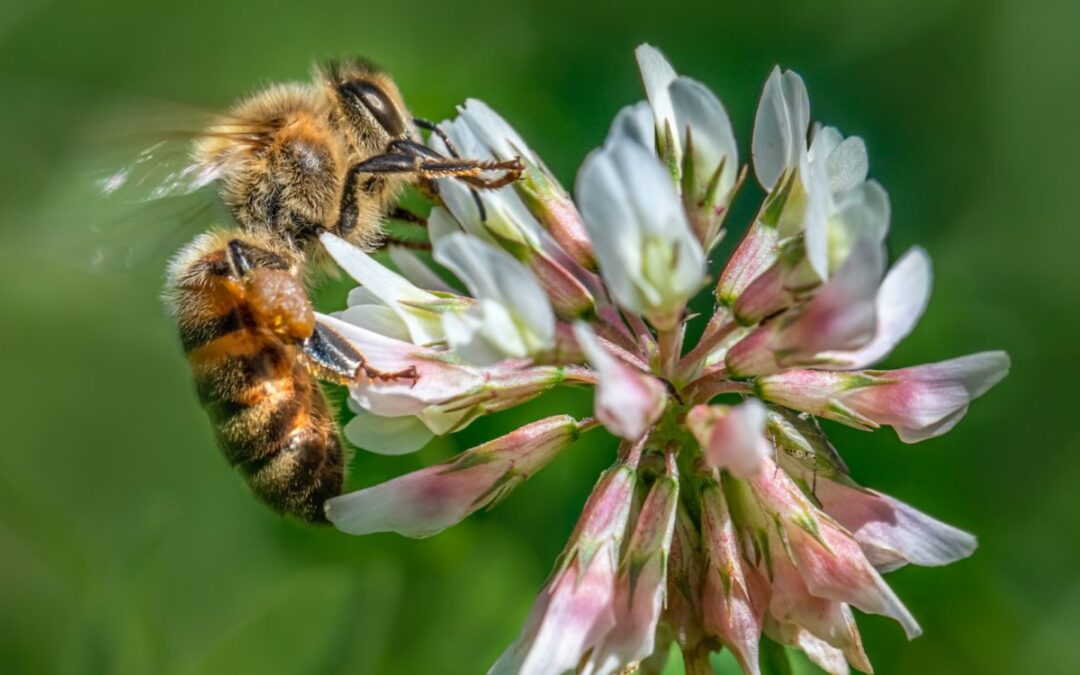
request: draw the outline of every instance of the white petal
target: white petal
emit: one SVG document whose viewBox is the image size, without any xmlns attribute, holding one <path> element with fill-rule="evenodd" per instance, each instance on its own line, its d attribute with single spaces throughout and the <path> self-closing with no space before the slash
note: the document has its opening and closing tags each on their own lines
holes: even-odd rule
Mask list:
<svg viewBox="0 0 1080 675">
<path fill-rule="evenodd" d="M 651 151 L 655 153 L 655 123 L 652 110 L 648 101 L 641 101 L 636 104 L 627 106 L 621 109 L 614 119 L 605 141 L 605 146 L 620 138 L 626 138 L 639 143 Z"/>
<path fill-rule="evenodd" d="M 360 448 L 374 453 L 386 455 L 399 455 L 414 452 L 420 449 L 435 436 L 420 420 L 413 416 L 391 417 L 382 417 L 360 410 L 353 419 L 346 424 L 343 430 L 344 436 L 353 444 Z"/>
<path fill-rule="evenodd" d="M 838 269 L 846 259 L 857 241 L 864 239 L 882 243 L 887 235 L 891 211 L 888 196 L 883 187 L 875 181 L 861 182 L 853 188 L 833 196 L 833 204 L 829 222 L 829 264 L 830 272 Z"/>
<path fill-rule="evenodd" d="M 662 413 L 666 396 L 666 388 L 659 380 L 630 366 L 605 350 L 600 344 L 591 328 L 583 322 L 578 322 L 574 324 L 575 338 L 591 365 L 598 375 L 594 407 L 597 418 L 613 433 L 628 440 L 636 440 L 642 437 Z"/>
<path fill-rule="evenodd" d="M 798 167 L 801 157 L 806 151 L 806 138 L 809 121 L 809 100 L 802 78 L 790 71 L 782 72 L 775 66 L 766 83 L 757 111 L 752 140 L 752 150 L 754 169 L 759 181 L 766 190 L 772 190 L 785 169 Z"/>
<path fill-rule="evenodd" d="M 453 289 L 447 284 L 414 252 L 401 246 L 392 245 L 388 248 L 389 256 L 404 277 L 417 287 L 427 290 L 454 293 Z"/>
<path fill-rule="evenodd" d="M 927 306 L 931 292 L 932 276 L 930 259 L 923 249 L 917 247 L 911 249 L 893 265 L 879 288 L 876 299 L 877 325 L 875 336 L 868 344 L 860 349 L 848 352 L 830 352 L 822 355 L 843 369 L 859 369 L 867 367 L 886 357 L 914 328 Z"/>
<path fill-rule="evenodd" d="M 860 137 L 851 136 L 841 142 L 827 157 L 826 162 L 830 185 L 831 189 L 834 193 L 849 189 L 866 180 L 868 172 L 868 158 L 865 143 Z"/>
<path fill-rule="evenodd" d="M 839 130 L 831 126 L 824 126 L 819 123 L 815 122 L 811 133 L 812 140 L 808 152 L 808 160 L 812 163 L 820 162 L 824 163 L 832 152 L 843 142 L 844 138 Z"/>
<path fill-rule="evenodd" d="M 624 187 L 609 152 L 598 148 L 587 157 L 579 172 L 575 190 L 584 223 L 609 290 L 621 306 L 642 315 L 646 308 L 640 299 L 633 278 L 634 273 L 641 268 L 641 238 L 640 225 L 631 207 Z"/>
<path fill-rule="evenodd" d="M 341 320 L 387 337 L 406 342 L 410 342 L 411 338 L 408 327 L 393 310 L 384 305 L 364 304 L 353 304 L 345 310 L 332 315 Z"/>
<path fill-rule="evenodd" d="M 675 114 L 668 87 L 677 77 L 676 72 L 660 51 L 650 45 L 642 44 L 634 51 L 647 97 L 652 108 L 658 137 L 663 145 L 666 129 L 670 128 L 676 152 L 676 159 L 680 156 L 679 150 L 681 142 L 677 135 L 675 124 Z"/>
<path fill-rule="evenodd" d="M 679 77 L 669 87 L 670 99 L 674 108 L 675 126 L 672 132 L 678 136 L 680 144 L 684 142 L 688 128 L 692 129 L 692 140 L 699 179 L 703 183 L 709 181 L 722 159 L 727 158 L 717 193 L 722 198 L 734 184 L 738 168 L 737 148 L 729 117 L 719 99 L 703 84 L 686 77 Z"/>
<path fill-rule="evenodd" d="M 394 311 L 408 327 L 413 342 L 417 344 L 429 344 L 442 340 L 441 324 L 437 314 L 407 306 L 401 303 L 422 304 L 438 301 L 438 297 L 413 285 L 404 277 L 390 270 L 356 247 L 330 233 L 323 233 L 319 238 L 328 253 L 350 276 L 363 285 L 367 292 Z"/>
<path fill-rule="evenodd" d="M 470 310 L 464 313 L 447 313 L 442 316 L 443 328 L 448 343 L 453 351 L 465 361 L 475 365 L 492 365 L 507 357 L 504 352 L 486 338 L 483 332 L 484 318 L 482 312 Z"/>
<path fill-rule="evenodd" d="M 461 117 L 482 144 L 497 158 L 507 160 L 520 156 L 535 164 L 540 162 L 517 132 L 499 115 L 485 103 L 476 99 L 468 99 L 460 111 Z"/>
<path fill-rule="evenodd" d="M 671 178 L 663 164 L 640 144 L 623 137 L 592 153 L 586 160 L 578 176 L 577 193 L 584 224 L 592 242 L 602 275 L 615 298 L 626 309 L 649 316 L 650 320 L 666 322 L 701 285 L 705 274 L 704 252 L 692 232 Z"/>
<path fill-rule="evenodd" d="M 706 273 L 704 251 L 692 231 L 672 181 L 663 165 L 639 145 L 631 143 L 620 143 L 611 145 L 612 160 L 640 228 L 640 250 L 629 257 L 641 261 L 640 276 L 635 281 L 640 292 L 657 294 L 664 308 L 680 303 L 700 288 Z M 661 252 L 660 268 L 650 269 L 648 254 L 651 250 Z"/>
<path fill-rule="evenodd" d="M 820 279 L 827 280 L 830 275 L 829 261 L 830 253 L 830 213 L 833 209 L 833 199 L 829 189 L 828 178 L 821 162 L 813 162 L 808 165 L 807 172 L 803 179 L 807 194 L 804 221 L 804 241 L 807 259 Z M 793 236 L 796 232 L 784 232 L 781 236 Z"/>
<path fill-rule="evenodd" d="M 361 285 L 353 288 L 348 292 L 346 303 L 348 307 L 360 305 L 375 305 L 384 306 L 379 298 L 366 287 Z"/>
<path fill-rule="evenodd" d="M 554 344 L 555 324 L 554 314 L 547 297 L 536 278 L 524 265 L 504 251 L 478 239 L 462 234 L 452 234 L 441 240 L 435 251 L 435 258 L 458 276 L 481 303 L 469 311 L 484 322 L 480 328 L 492 345 L 509 357 L 520 357 L 550 348 Z"/>
<path fill-rule="evenodd" d="M 460 224 L 447 208 L 439 207 L 435 207 L 430 212 L 428 218 L 428 228 L 429 236 L 433 246 L 437 246 L 440 240 L 449 235 L 455 233 L 462 232 L 462 228 Z"/>
</svg>

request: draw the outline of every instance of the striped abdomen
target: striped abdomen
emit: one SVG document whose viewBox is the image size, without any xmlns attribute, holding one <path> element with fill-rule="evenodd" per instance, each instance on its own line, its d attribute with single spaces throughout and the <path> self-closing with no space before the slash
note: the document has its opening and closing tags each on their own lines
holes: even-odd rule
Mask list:
<svg viewBox="0 0 1080 675">
<path fill-rule="evenodd" d="M 281 327 L 264 326 L 265 316 L 252 305 L 253 288 L 237 279 L 221 246 L 198 254 L 184 273 L 174 274 L 172 298 L 184 348 L 194 376 L 198 395 L 211 420 L 220 445 L 229 463 L 240 471 L 258 497 L 277 510 L 311 521 L 324 522 L 323 502 L 340 493 L 344 478 L 344 456 L 335 420 L 319 384 L 306 369 L 295 341 L 281 334 Z"/>
</svg>

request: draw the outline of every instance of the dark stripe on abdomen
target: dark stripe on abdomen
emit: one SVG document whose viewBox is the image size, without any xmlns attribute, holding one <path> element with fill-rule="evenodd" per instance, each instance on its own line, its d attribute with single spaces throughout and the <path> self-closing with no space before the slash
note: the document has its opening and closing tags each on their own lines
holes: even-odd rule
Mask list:
<svg viewBox="0 0 1080 675">
<path fill-rule="evenodd" d="M 181 342 L 185 353 L 206 345 L 218 338 L 228 335 L 245 327 L 240 308 L 235 308 L 227 313 L 214 319 L 200 322 L 181 324 L 179 328 Z"/>
<path fill-rule="evenodd" d="M 291 360 L 294 356 L 282 345 L 276 341 L 264 340 L 263 346 L 250 354 L 223 354 L 219 356 L 200 358 L 197 353 L 189 354 L 197 391 L 202 402 L 206 405 L 221 402 L 255 404 L 268 383 L 291 378 L 292 365 Z"/>
</svg>

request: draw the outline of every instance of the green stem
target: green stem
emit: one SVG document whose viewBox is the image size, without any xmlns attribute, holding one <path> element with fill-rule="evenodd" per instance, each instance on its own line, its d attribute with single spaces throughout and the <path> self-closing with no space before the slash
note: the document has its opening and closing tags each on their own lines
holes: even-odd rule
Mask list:
<svg viewBox="0 0 1080 675">
<path fill-rule="evenodd" d="M 673 378 L 681 354 L 685 330 L 685 326 L 681 323 L 671 330 L 659 331 L 658 335 L 659 353 L 660 360 L 659 369 L 662 376 L 670 380 Z"/>
<path fill-rule="evenodd" d="M 683 391 L 684 398 L 688 404 L 701 403 L 707 402 L 716 396 L 726 393 L 753 394 L 753 386 L 749 383 L 726 379 L 727 375 L 726 370 L 722 367 L 711 373 L 707 373 L 703 376 L 686 387 Z"/>
<path fill-rule="evenodd" d="M 716 347 L 734 331 L 739 328 L 739 324 L 734 320 L 726 310 L 718 310 L 711 319 L 702 337 L 692 350 L 685 355 L 678 363 L 677 371 L 680 376 L 686 379 L 692 379 L 703 362 Z"/>
<path fill-rule="evenodd" d="M 703 647 L 699 647 L 690 652 L 683 652 L 684 664 L 684 671 L 685 675 L 713 675 L 714 672 L 710 660 L 710 654 L 709 650 Z"/>
</svg>

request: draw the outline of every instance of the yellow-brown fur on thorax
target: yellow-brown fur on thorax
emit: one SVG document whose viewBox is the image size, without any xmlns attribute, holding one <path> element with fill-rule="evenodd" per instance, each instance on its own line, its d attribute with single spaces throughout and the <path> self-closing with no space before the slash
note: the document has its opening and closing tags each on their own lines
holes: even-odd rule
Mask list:
<svg viewBox="0 0 1080 675">
<path fill-rule="evenodd" d="M 415 175 L 397 174 L 369 177 L 353 186 L 355 212 L 342 227 L 341 200 L 349 168 L 382 152 L 389 141 L 396 138 L 419 139 L 397 87 L 389 77 L 362 61 L 348 61 L 316 69 L 312 83 L 274 84 L 237 103 L 209 130 L 195 147 L 195 160 L 202 165 L 215 167 L 220 176 L 222 199 L 244 229 L 266 228 L 289 246 L 305 251 L 318 231 L 330 231 L 362 247 L 370 248 L 380 239 L 380 221 L 408 183 L 415 182 Z M 344 99 L 343 84 L 355 81 L 373 84 L 383 93 L 401 124 L 390 133 L 366 112 Z"/>
</svg>

